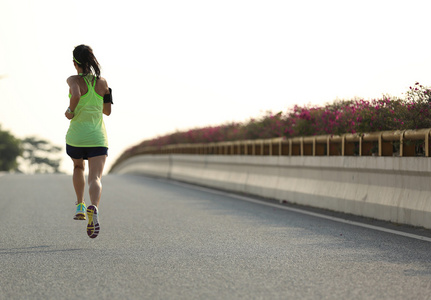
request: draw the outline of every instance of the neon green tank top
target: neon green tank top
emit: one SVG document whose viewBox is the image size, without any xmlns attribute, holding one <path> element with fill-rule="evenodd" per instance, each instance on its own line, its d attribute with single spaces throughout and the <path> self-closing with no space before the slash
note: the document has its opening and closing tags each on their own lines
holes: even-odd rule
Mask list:
<svg viewBox="0 0 431 300">
<path fill-rule="evenodd" d="M 71 146 L 78 147 L 108 147 L 108 140 L 104 122 L 103 119 L 103 97 L 97 94 L 95 90 L 96 81 L 96 77 L 92 75 L 87 75 L 83 78 L 87 85 L 88 91 L 86 94 L 81 96 L 78 104 L 74 112 L 74 117 L 71 119 L 69 128 L 66 137 L 66 143 Z M 94 81 L 93 85 L 89 84 L 93 79 Z"/>
</svg>

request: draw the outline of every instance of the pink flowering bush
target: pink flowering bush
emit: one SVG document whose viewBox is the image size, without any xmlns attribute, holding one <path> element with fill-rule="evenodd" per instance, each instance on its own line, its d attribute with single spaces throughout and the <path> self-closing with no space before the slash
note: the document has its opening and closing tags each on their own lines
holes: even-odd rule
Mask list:
<svg viewBox="0 0 431 300">
<path fill-rule="evenodd" d="M 336 101 L 324 106 L 296 105 L 285 113 L 279 112 L 275 114 L 267 112 L 259 118 L 253 118 L 243 123 L 229 123 L 219 126 L 198 128 L 177 132 L 145 141 L 127 151 L 129 154 L 138 151 L 141 146 L 154 146 L 159 147 L 170 144 L 191 143 L 204 143 L 239 140 L 262 139 L 281 137 L 311 136 L 318 135 L 339 135 L 347 133 L 360 134 L 377 131 L 431 128 L 430 104 L 431 100 L 431 89 L 416 83 L 406 93 L 404 99 L 391 97 L 386 95 L 379 99 L 368 100 L 359 99 Z"/>
<path fill-rule="evenodd" d="M 405 112 L 405 107 L 403 101 L 396 98 L 392 99 L 388 96 L 384 96 L 383 99 L 375 99 L 366 102 L 361 100 L 360 107 L 357 116 L 356 131 L 362 133 L 389 130 L 398 130 L 405 129 L 404 120 L 402 116 Z"/>
<path fill-rule="evenodd" d="M 270 113 L 272 112 L 266 112 L 266 114 L 258 119 L 251 119 L 246 123 L 241 125 L 239 130 L 241 134 L 241 136 L 244 140 L 259 139 L 264 139 L 283 136 L 285 134 L 288 127 L 285 119 L 283 116 L 282 112 L 275 114 Z"/>
<path fill-rule="evenodd" d="M 338 135 L 345 133 L 356 133 L 358 122 L 360 122 L 360 118 L 358 118 L 358 114 L 362 108 L 362 102 L 355 101 L 338 101 L 323 107 L 313 106 L 315 107 L 300 107 L 296 105 L 292 110 L 288 112 L 287 119 L 288 128 L 285 136 L 289 137 L 298 136 L 325 135 L 325 134 Z"/>
<path fill-rule="evenodd" d="M 158 146 L 158 147 L 171 144 L 192 143 L 205 143 L 237 140 L 242 138 L 240 130 L 240 123 L 231 123 L 223 125 L 212 127 L 208 127 L 192 129 L 187 131 L 178 131 L 174 133 L 163 136 L 158 137 L 151 140 L 147 140 L 142 142 L 139 146 Z"/>
<path fill-rule="evenodd" d="M 402 115 L 403 119 L 406 124 L 406 129 L 410 129 L 431 128 L 430 108 L 431 94 L 431 89 L 427 87 L 421 85 L 417 82 L 414 86 L 409 89 L 406 94 L 405 108 L 404 115 Z"/>
</svg>

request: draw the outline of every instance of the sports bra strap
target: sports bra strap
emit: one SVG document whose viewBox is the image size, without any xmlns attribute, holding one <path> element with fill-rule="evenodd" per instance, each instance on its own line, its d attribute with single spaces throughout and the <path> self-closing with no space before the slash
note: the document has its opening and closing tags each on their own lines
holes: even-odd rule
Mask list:
<svg viewBox="0 0 431 300">
<path fill-rule="evenodd" d="M 82 76 L 82 74 L 78 74 L 81 75 L 85 82 L 87 86 L 88 90 L 90 90 L 91 86 L 94 90 L 95 89 L 96 81 L 97 77 L 95 76 L 93 77 L 94 81 L 93 85 L 90 84 L 87 78 L 87 76 Z"/>
</svg>

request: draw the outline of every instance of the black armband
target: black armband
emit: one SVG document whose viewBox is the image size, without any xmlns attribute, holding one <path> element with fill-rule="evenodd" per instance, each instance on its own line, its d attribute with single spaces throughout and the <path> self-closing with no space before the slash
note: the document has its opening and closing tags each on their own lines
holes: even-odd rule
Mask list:
<svg viewBox="0 0 431 300">
<path fill-rule="evenodd" d="M 104 95 L 103 100 L 104 103 L 109 103 L 113 104 L 112 95 L 112 90 L 113 89 L 109 88 L 109 94 Z"/>
</svg>

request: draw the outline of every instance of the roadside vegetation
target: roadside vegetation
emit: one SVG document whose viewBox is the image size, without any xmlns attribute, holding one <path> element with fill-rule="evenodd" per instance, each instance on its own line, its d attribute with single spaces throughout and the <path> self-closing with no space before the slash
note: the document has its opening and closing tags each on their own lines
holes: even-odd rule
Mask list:
<svg viewBox="0 0 431 300">
<path fill-rule="evenodd" d="M 384 95 L 379 99 L 366 100 L 362 99 L 338 100 L 322 106 L 296 105 L 284 112 L 267 112 L 259 118 L 252 118 L 243 123 L 235 122 L 228 123 L 217 126 L 211 126 L 176 132 L 144 141 L 126 150 L 124 155 L 129 156 L 139 151 L 142 147 L 151 146 L 160 147 L 173 144 L 206 143 L 226 141 L 264 139 L 282 137 L 288 138 L 302 136 L 327 135 L 341 135 L 346 133 L 361 134 L 379 131 L 431 128 L 430 106 L 431 98 L 431 88 L 416 82 L 401 98 Z"/>
<path fill-rule="evenodd" d="M 60 147 L 52 145 L 49 141 L 35 137 L 27 137 L 23 139 L 16 138 L 11 132 L 4 130 L 0 127 L 0 171 L 9 171 L 20 173 L 60 173 L 59 169 L 61 160 L 58 156 L 62 149 Z"/>
</svg>

